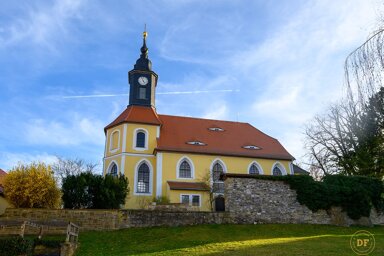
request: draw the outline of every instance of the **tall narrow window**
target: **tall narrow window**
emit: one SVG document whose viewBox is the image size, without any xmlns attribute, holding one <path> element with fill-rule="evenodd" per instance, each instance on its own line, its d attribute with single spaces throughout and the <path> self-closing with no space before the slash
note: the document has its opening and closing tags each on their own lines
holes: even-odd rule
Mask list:
<svg viewBox="0 0 384 256">
<path fill-rule="evenodd" d="M 150 170 L 147 164 L 146 163 L 142 163 L 139 167 L 138 171 L 137 180 L 137 193 L 149 193 L 150 189 Z"/>
<path fill-rule="evenodd" d="M 252 164 L 249 170 L 249 174 L 253 174 L 256 175 L 260 174 L 260 173 L 259 169 L 256 164 Z"/>
<path fill-rule="evenodd" d="M 138 98 L 141 99 L 146 99 L 146 87 L 139 87 L 138 90 L 139 88 L 138 95 L 139 93 Z"/>
<path fill-rule="evenodd" d="M 223 168 L 221 164 L 217 162 L 213 167 L 212 171 L 213 185 L 213 192 L 216 193 L 224 193 L 224 185 L 223 181 L 220 180 L 220 177 L 223 172 Z"/>
<path fill-rule="evenodd" d="M 145 133 L 143 132 L 138 132 L 136 135 L 136 147 L 139 148 L 145 148 Z"/>
<path fill-rule="evenodd" d="M 278 166 L 275 166 L 273 170 L 273 175 L 276 176 L 282 176 L 282 172 Z"/>
<path fill-rule="evenodd" d="M 179 178 L 190 178 L 192 177 L 191 168 L 190 164 L 185 160 L 180 164 L 179 171 Z"/>
<path fill-rule="evenodd" d="M 116 177 L 118 176 L 118 169 L 116 163 L 112 163 L 111 167 L 110 168 L 109 174 Z"/>
</svg>

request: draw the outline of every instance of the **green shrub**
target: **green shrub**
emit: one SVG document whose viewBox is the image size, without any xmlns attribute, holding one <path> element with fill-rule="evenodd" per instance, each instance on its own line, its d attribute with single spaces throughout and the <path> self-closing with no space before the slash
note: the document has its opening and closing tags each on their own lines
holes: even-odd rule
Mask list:
<svg viewBox="0 0 384 256">
<path fill-rule="evenodd" d="M 15 236 L 13 237 L 2 239 L 0 239 L 0 248 L 1 248 L 0 252 L 0 256 L 9 256 L 28 255 L 33 255 L 34 244 L 33 240 L 29 240 L 21 237 L 19 236 Z"/>
<path fill-rule="evenodd" d="M 296 190 L 297 195 L 297 199 L 300 204 L 305 205 L 311 210 L 315 212 L 321 209 L 327 210 L 334 206 L 342 207 L 342 210 L 346 212 L 349 217 L 353 219 L 358 219 L 363 216 L 369 217 L 372 206 L 376 208 L 377 211 L 382 212 L 384 209 L 384 182 L 376 178 L 361 176 L 328 175 L 324 177 L 323 182 L 314 181 L 312 177 L 304 175 L 296 176 L 291 175 L 287 176 L 271 176 L 263 175 L 255 177 L 259 179 L 276 180 L 283 181 L 290 185 L 290 188 Z"/>
<path fill-rule="evenodd" d="M 76 175 L 69 175 L 63 179 L 62 190 L 63 195 L 62 199 L 64 203 L 64 208 L 77 209 L 87 208 L 90 209 L 116 209 L 121 207 L 119 206 L 125 203 L 125 199 L 128 193 L 128 179 L 122 175 L 118 177 L 114 177 L 110 175 L 103 176 L 91 173 L 90 171 Z"/>
<path fill-rule="evenodd" d="M 170 199 L 166 196 L 158 196 L 153 198 L 153 202 L 156 202 L 157 205 L 161 205 L 168 204 L 170 203 Z"/>
</svg>

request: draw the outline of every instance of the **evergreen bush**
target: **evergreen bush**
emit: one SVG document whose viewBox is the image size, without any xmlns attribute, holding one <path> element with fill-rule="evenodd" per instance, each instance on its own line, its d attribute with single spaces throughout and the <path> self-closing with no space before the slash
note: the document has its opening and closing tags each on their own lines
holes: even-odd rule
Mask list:
<svg viewBox="0 0 384 256">
<path fill-rule="evenodd" d="M 64 204 L 64 208 L 75 209 L 118 209 L 121 205 L 125 203 L 125 199 L 128 193 L 128 179 L 123 175 L 116 177 L 109 175 L 104 176 L 91 173 L 92 172 L 85 172 L 77 175 L 69 175 L 63 179 L 62 190 L 63 195 L 62 198 Z"/>
<path fill-rule="evenodd" d="M 15 236 L 13 237 L 2 239 L 4 238 L 0 239 L 0 248 L 1 248 L 0 252 L 0 256 L 11 256 L 26 255 L 28 256 L 33 255 L 34 244 L 33 240 L 26 239 L 19 236 Z"/>
</svg>

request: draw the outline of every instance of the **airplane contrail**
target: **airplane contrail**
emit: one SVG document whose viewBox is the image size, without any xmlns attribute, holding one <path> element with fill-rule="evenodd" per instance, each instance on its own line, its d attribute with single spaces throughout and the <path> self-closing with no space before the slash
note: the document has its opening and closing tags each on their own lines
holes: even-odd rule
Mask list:
<svg viewBox="0 0 384 256">
<path fill-rule="evenodd" d="M 222 90 L 203 90 L 189 91 L 185 91 L 165 92 L 159 92 L 155 94 L 162 95 L 167 95 L 186 94 L 195 94 L 204 93 L 223 92 L 238 92 L 241 90 L 224 89 Z M 127 96 L 130 94 L 93 94 L 91 95 L 80 95 L 68 96 L 64 96 L 61 98 L 66 99 L 70 99 L 89 98 L 108 97 Z"/>
</svg>

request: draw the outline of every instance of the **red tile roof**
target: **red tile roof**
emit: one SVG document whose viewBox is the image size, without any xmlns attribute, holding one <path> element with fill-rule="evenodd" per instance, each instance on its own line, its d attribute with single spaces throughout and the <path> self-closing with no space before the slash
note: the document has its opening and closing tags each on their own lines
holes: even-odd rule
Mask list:
<svg viewBox="0 0 384 256">
<path fill-rule="evenodd" d="M 0 176 L 4 176 L 7 175 L 7 172 L 3 171 L 5 170 L 0 169 Z"/>
<path fill-rule="evenodd" d="M 293 160 L 294 158 L 277 140 L 269 136 L 247 123 L 205 119 L 165 115 L 158 115 L 154 109 L 150 107 L 134 106 L 129 106 L 123 113 L 110 124 L 105 127 L 105 131 L 109 128 L 125 122 L 132 123 L 141 123 L 146 124 L 161 125 L 160 136 L 158 140 L 156 151 L 178 152 L 207 154 L 259 158 Z M 255 146 L 259 149 L 251 149 L 243 148 L 246 146 Z M 192 145 L 187 143 L 193 142 L 204 143 L 201 145 Z M 209 129 L 212 128 L 219 128 L 223 131 L 214 131 Z"/>
<path fill-rule="evenodd" d="M 158 142 L 157 151 L 167 151 L 193 153 L 199 153 L 217 155 L 237 156 L 274 159 L 281 159 L 290 160 L 294 159 L 279 142 L 279 141 L 265 134 L 251 125 L 247 123 L 225 121 L 205 119 L 164 115 L 159 115 L 163 125 L 162 125 Z M 206 145 L 191 145 L 186 142 L 195 141 L 204 143 Z M 242 147 L 251 145 L 261 149 L 247 149 Z M 225 131 L 213 131 L 208 128 L 222 128 Z"/>
<path fill-rule="evenodd" d="M 104 128 L 105 133 L 107 129 L 125 122 L 132 123 L 139 123 L 156 125 L 160 125 L 162 123 L 161 122 L 154 108 L 150 107 L 140 106 L 136 106 L 132 105 L 127 107 L 114 121 Z"/>
<path fill-rule="evenodd" d="M 208 191 L 210 190 L 208 186 L 205 183 L 201 182 L 181 182 L 171 181 L 167 181 L 168 184 L 171 190 L 189 190 Z"/>
</svg>

